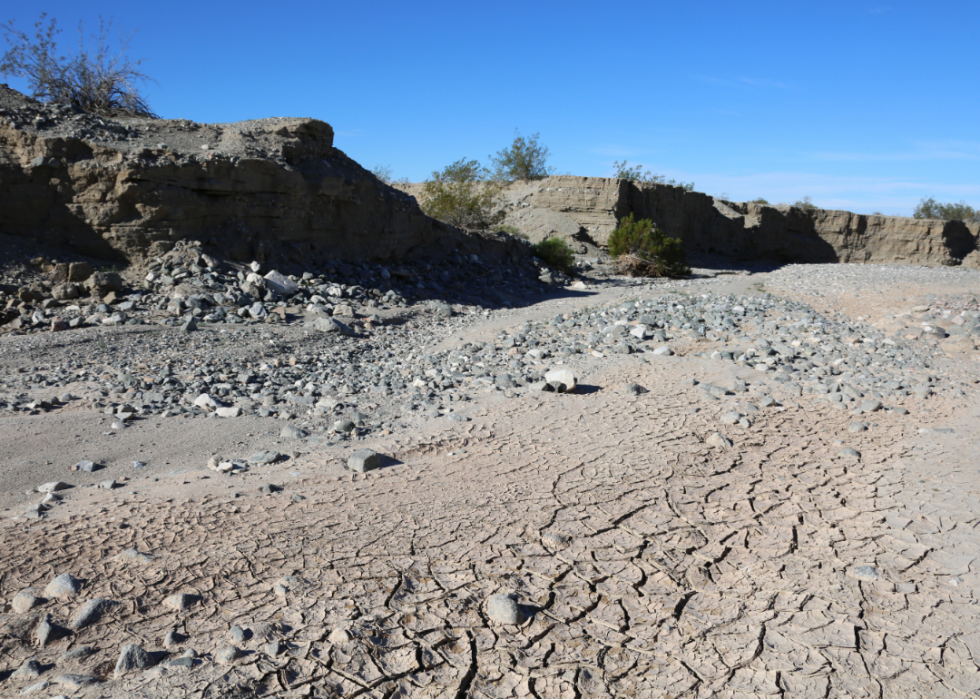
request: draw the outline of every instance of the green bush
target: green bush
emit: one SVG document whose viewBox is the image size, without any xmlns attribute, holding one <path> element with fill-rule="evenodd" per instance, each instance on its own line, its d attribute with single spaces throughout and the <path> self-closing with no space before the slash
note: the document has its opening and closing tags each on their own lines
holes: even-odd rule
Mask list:
<svg viewBox="0 0 980 699">
<path fill-rule="evenodd" d="M 632 213 L 622 220 L 610 236 L 608 243 L 609 252 L 613 256 L 620 271 L 633 276 L 678 277 L 690 275 L 691 271 L 687 264 L 683 245 L 679 239 L 668 237 L 648 219 L 635 220 Z"/>
<path fill-rule="evenodd" d="M 963 202 L 955 203 L 937 203 L 934 198 L 927 199 L 923 198 L 913 212 L 913 218 L 924 219 L 958 220 L 968 222 L 980 222 L 980 212 Z"/>
<path fill-rule="evenodd" d="M 769 205 L 769 202 L 764 198 L 760 197 L 750 201 L 750 203 L 753 203 L 763 205 Z"/>
<path fill-rule="evenodd" d="M 541 179 L 553 174 L 553 170 L 546 163 L 549 152 L 548 148 L 537 143 L 540 135 L 537 133 L 528 138 L 523 138 L 517 130 L 515 139 L 509 148 L 500 150 L 495 156 L 489 156 L 494 166 L 494 179 L 499 181 L 514 180 L 530 180 Z"/>
<path fill-rule="evenodd" d="M 568 274 L 574 274 L 575 262 L 572 249 L 564 240 L 558 237 L 551 237 L 534 244 L 532 248 L 533 254 L 550 266 Z"/>
<path fill-rule="evenodd" d="M 424 183 L 421 208 L 427 215 L 454 226 L 473 229 L 490 229 L 501 221 L 505 214 L 500 210 L 502 189 L 499 183 L 488 181 L 486 172 L 475 159 L 467 161 L 464 157 L 440 171 L 433 172 L 432 178 Z"/>
<path fill-rule="evenodd" d="M 625 160 L 621 162 L 615 160 L 614 167 L 616 171 L 615 177 L 633 182 L 652 184 L 665 184 L 673 186 L 680 186 L 686 191 L 693 191 L 694 187 L 694 182 L 684 183 L 673 179 L 667 180 L 665 176 L 651 174 L 650 170 L 643 170 L 641 166 L 628 166 L 628 161 Z"/>
<path fill-rule="evenodd" d="M 810 196 L 803 196 L 799 201 L 794 202 L 792 206 L 808 211 L 816 210 L 817 207 L 814 204 Z"/>
<path fill-rule="evenodd" d="M 522 239 L 527 240 L 528 236 L 517 227 L 509 224 L 500 224 L 493 227 L 493 231 L 497 233 L 505 233 Z"/>
</svg>

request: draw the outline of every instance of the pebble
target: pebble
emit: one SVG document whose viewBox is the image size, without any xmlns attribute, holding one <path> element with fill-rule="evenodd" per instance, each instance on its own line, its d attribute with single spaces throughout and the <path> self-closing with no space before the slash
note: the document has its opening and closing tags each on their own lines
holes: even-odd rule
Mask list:
<svg viewBox="0 0 980 699">
<path fill-rule="evenodd" d="M 78 612 L 72 623 L 72 628 L 77 630 L 96 623 L 108 612 L 120 603 L 114 600 L 99 598 L 88 601 Z"/>
<path fill-rule="evenodd" d="M 266 654 L 271 657 L 277 657 L 289 648 L 279 640 L 275 640 L 266 645 L 265 650 Z"/>
<path fill-rule="evenodd" d="M 624 391 L 629 395 L 638 396 L 649 392 L 649 390 L 642 386 L 638 384 L 634 383 L 630 383 L 624 387 Z"/>
<path fill-rule="evenodd" d="M 248 463 L 258 465 L 265 465 L 274 463 L 280 460 L 281 454 L 277 451 L 273 451 L 263 451 L 252 454 L 248 459 Z"/>
<path fill-rule="evenodd" d="M 839 451 L 838 456 L 848 458 L 853 458 L 860 459 L 862 454 L 853 448 L 849 447 L 845 447 Z"/>
<path fill-rule="evenodd" d="M 512 595 L 502 593 L 491 596 L 486 605 L 487 613 L 491 620 L 501 624 L 515 625 L 524 622 L 524 616 L 523 611 Z"/>
<path fill-rule="evenodd" d="M 183 644 L 189 637 L 174 630 L 169 630 L 164 639 L 164 647 L 168 648 L 172 648 Z"/>
<path fill-rule="evenodd" d="M 568 369 L 554 369 L 545 373 L 544 381 L 549 389 L 559 393 L 572 393 L 576 391 L 577 385 L 576 379 L 574 373 Z"/>
<path fill-rule="evenodd" d="M 78 470 L 90 473 L 100 468 L 98 465 L 91 461 L 87 460 L 82 460 L 75 465 L 74 470 Z"/>
<path fill-rule="evenodd" d="M 233 625 L 229 631 L 229 635 L 234 643 L 244 643 L 250 634 L 239 625 Z"/>
<path fill-rule="evenodd" d="M 150 667 L 153 663 L 151 656 L 138 644 L 131 643 L 123 646 L 114 669 L 114 674 L 117 678 L 129 672 Z"/>
<path fill-rule="evenodd" d="M 177 593 L 168 597 L 164 601 L 165 604 L 175 610 L 180 611 L 185 611 L 189 609 L 195 604 L 202 600 L 199 595 L 184 593 Z"/>
<path fill-rule="evenodd" d="M 227 646 L 216 651 L 215 656 L 215 661 L 220 664 L 229 664 L 234 662 L 239 657 L 240 653 L 239 648 L 232 646 Z"/>
<path fill-rule="evenodd" d="M 59 657 L 59 662 L 70 662 L 83 660 L 91 655 L 96 651 L 92 646 L 81 646 L 65 652 Z"/>
<path fill-rule="evenodd" d="M 50 614 L 45 614 L 41 621 L 36 628 L 36 637 L 39 645 L 42 649 L 53 642 L 70 635 L 70 630 L 55 623 L 52 619 Z"/>
<path fill-rule="evenodd" d="M 364 448 L 356 451 L 348 458 L 348 467 L 353 471 L 362 473 L 379 468 L 385 465 L 386 457 L 368 448 Z"/>
<path fill-rule="evenodd" d="M 24 613 L 41 603 L 42 600 L 37 596 L 35 588 L 25 588 L 16 594 L 12 600 L 11 605 L 15 612 L 20 613 Z"/>
<path fill-rule="evenodd" d="M 44 592 L 44 596 L 48 598 L 56 597 L 61 598 L 73 596 L 79 592 L 81 587 L 80 581 L 68 573 L 63 573 L 52 579 L 45 588 Z"/>
<path fill-rule="evenodd" d="M 287 425 L 280 430 L 280 438 L 291 439 L 295 439 L 299 440 L 304 439 L 309 436 L 306 431 L 291 425 Z"/>
</svg>

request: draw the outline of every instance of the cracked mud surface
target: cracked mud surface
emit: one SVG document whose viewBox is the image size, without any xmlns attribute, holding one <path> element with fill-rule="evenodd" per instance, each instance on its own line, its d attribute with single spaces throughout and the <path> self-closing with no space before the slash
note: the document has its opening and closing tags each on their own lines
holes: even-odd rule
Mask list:
<svg viewBox="0 0 980 699">
<path fill-rule="evenodd" d="M 0 616 L 0 680 L 30 657 L 58 666 L 29 681 L 7 677 L 0 685 L 5 696 L 46 678 L 52 684 L 38 695 L 112 696 L 609 697 L 965 697 L 980 692 L 980 608 L 978 604 L 980 406 L 973 391 L 960 398 L 934 396 L 908 415 L 875 413 L 868 432 L 848 433 L 853 417 L 805 395 L 753 413 L 751 430 L 724 429 L 734 446 L 720 450 L 705 443 L 722 415 L 779 388 L 750 369 L 720 368 L 698 357 L 606 357 L 576 370 L 588 390 L 580 394 L 485 395 L 468 414 L 472 421 L 369 440 L 365 445 L 392 455 L 400 464 L 366 474 L 346 474 L 338 466 L 349 450 L 318 451 L 246 476 L 202 479 L 199 470 L 168 486 L 78 494 L 65 517 L 0 523 L 0 598 L 8 602 L 25 586 L 42 590 L 54 576 L 67 571 L 83 582 L 78 597 Z M 171 629 L 189 637 L 170 656 L 192 647 L 202 656 L 188 667 L 160 666 L 112 679 L 123 643 L 158 652 Z M 40 649 L 33 630 L 45 612 L 66 626 L 86 599 L 119 600 L 105 620 Z M 520 625 L 499 625 L 487 615 L 485 600 L 499 592 L 515 595 L 527 619 Z M 743 378 L 750 391 L 706 403 L 683 378 L 715 382 Z M 213 663 L 235 624 L 252 631 L 233 664 Z M 164 600 L 179 591 L 201 597 L 190 609 L 175 612 Z M 75 668 L 58 659 L 64 651 L 88 645 L 95 651 Z M 115 557 L 131 547 L 154 557 L 145 564 Z M 953 357 L 950 367 L 976 375 L 976 361 Z M 69 672 L 105 680 L 72 689 Z M 259 494 L 263 482 L 288 483 L 278 496 Z M 638 397 L 621 390 L 632 382 L 650 389 Z M 840 456 L 841 442 L 860 451 L 861 459 Z M 278 656 L 266 649 L 276 638 L 286 646 Z"/>
</svg>

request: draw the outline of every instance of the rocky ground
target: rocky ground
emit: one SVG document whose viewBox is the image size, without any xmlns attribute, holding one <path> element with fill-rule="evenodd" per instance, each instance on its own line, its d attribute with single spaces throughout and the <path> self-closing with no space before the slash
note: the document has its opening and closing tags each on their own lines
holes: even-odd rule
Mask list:
<svg viewBox="0 0 980 699">
<path fill-rule="evenodd" d="M 650 282 L 606 276 L 600 260 L 570 287 L 549 286 L 543 270 L 516 271 L 473 258 L 402 268 L 345 264 L 292 275 L 213 260 L 191 244 L 178 247 L 137 279 L 98 269 L 97 261 L 56 262 L 26 249 L 3 267 L 9 320 L 0 343 L 0 542 L 0 694 L 47 696 L 472 696 L 964 696 L 980 691 L 977 432 L 980 271 L 884 266 L 699 267 L 688 280 Z M 381 467 L 361 473 L 353 452 L 367 448 L 385 456 Z"/>
</svg>

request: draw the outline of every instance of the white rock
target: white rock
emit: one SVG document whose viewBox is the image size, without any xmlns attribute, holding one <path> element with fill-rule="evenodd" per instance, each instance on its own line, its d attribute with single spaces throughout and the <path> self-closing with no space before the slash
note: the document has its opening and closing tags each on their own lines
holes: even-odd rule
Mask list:
<svg viewBox="0 0 980 699">
<path fill-rule="evenodd" d="M 233 407 L 221 407 L 217 408 L 215 412 L 219 417 L 226 418 L 235 418 L 241 416 L 241 409 L 238 405 Z"/>
<path fill-rule="evenodd" d="M 667 346 L 663 346 L 655 349 L 653 352 L 654 355 L 665 356 L 671 356 L 675 353 Z"/>
<path fill-rule="evenodd" d="M 264 277 L 267 288 L 274 292 L 284 296 L 290 296 L 296 293 L 299 288 L 298 283 L 290 279 L 276 270 L 273 270 L 268 273 Z"/>
<path fill-rule="evenodd" d="M 565 386 L 564 392 L 573 392 L 576 387 L 576 380 L 573 372 L 569 369 L 552 369 L 545 374 L 545 382 L 549 384 L 555 383 L 559 383 Z"/>
<path fill-rule="evenodd" d="M 66 489 L 71 487 L 68 483 L 57 481 L 43 484 L 37 487 L 37 491 L 43 493 L 49 493 Z"/>
<path fill-rule="evenodd" d="M 213 399 L 210 395 L 205 393 L 200 395 L 195 399 L 194 404 L 195 406 L 211 412 L 217 410 L 220 406 L 218 402 Z"/>
</svg>

